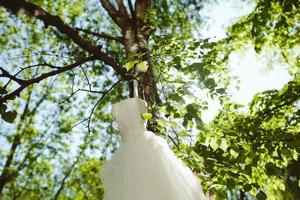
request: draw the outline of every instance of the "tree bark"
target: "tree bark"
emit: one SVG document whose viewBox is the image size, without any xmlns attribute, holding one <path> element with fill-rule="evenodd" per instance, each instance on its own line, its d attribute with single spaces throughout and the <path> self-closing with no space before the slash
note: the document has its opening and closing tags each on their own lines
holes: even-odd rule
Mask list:
<svg viewBox="0 0 300 200">
<path fill-rule="evenodd" d="M 145 71 L 140 71 L 136 66 L 128 72 L 135 77 L 138 82 L 138 94 L 139 98 L 144 99 L 150 106 L 156 103 L 160 103 L 160 99 L 158 94 L 156 85 L 155 80 L 155 76 L 153 70 L 153 65 L 151 59 L 151 55 L 150 50 L 148 44 L 149 36 L 153 31 L 148 25 L 144 23 L 143 18 L 150 9 L 151 7 L 151 0 L 136 0 L 134 7 L 130 0 L 128 1 L 130 13 L 130 15 L 127 11 L 122 1 L 120 0 L 117 1 L 118 6 L 118 10 L 107 0 L 100 0 L 101 4 L 105 8 L 109 15 L 112 19 L 119 27 L 121 29 L 124 48 L 128 59 L 130 55 L 137 54 L 142 55 L 139 61 L 147 61 L 148 65 L 148 69 Z M 130 97 L 133 97 L 134 84 L 130 80 L 129 87 Z"/>
<path fill-rule="evenodd" d="M 143 55 L 140 61 L 147 61 L 148 65 L 147 71 L 142 71 L 135 67 L 131 71 L 130 69 L 130 73 L 137 78 L 138 84 L 138 94 L 139 98 L 143 99 L 149 104 L 147 105 L 152 105 L 161 101 L 158 95 L 156 86 L 155 81 L 155 76 L 153 70 L 153 65 L 151 59 L 151 55 L 150 50 L 148 46 L 148 38 L 139 30 L 135 31 L 131 28 L 126 30 L 124 34 L 124 42 L 126 54 L 128 56 L 134 54 L 138 54 Z M 133 97 L 133 85 L 131 81 L 130 86 L 130 96 Z"/>
</svg>

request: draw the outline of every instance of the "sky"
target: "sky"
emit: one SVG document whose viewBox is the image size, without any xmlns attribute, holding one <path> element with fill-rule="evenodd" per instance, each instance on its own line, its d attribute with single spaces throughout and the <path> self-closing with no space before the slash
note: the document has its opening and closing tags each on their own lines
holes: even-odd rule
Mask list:
<svg viewBox="0 0 300 200">
<path fill-rule="evenodd" d="M 239 85 L 239 90 L 232 86 L 229 91 L 231 95 L 231 100 L 236 103 L 247 105 L 254 95 L 259 92 L 272 89 L 278 89 L 282 88 L 284 84 L 288 82 L 291 78 L 287 70 L 287 66 L 281 63 L 274 63 L 271 65 L 264 60 L 262 56 L 256 54 L 252 46 L 240 52 L 235 52 L 230 56 L 229 63 L 231 75 L 236 76 L 240 82 Z M 213 4 L 204 8 L 201 12 L 204 18 L 208 19 L 204 26 L 206 28 L 201 28 L 200 35 L 205 38 L 208 37 L 212 38 L 216 40 L 226 37 L 226 27 L 238 20 L 241 17 L 251 12 L 255 5 L 244 2 L 243 5 L 240 1 L 237 7 L 234 0 L 223 0 L 221 4 Z M 220 108 L 220 106 L 217 100 L 209 100 L 209 109 L 203 113 L 203 121 L 207 123 L 211 121 Z"/>
</svg>

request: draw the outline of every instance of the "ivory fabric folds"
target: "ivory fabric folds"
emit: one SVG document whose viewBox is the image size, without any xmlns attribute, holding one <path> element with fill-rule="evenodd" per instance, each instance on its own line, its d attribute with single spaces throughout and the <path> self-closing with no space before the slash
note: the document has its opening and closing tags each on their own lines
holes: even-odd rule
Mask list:
<svg viewBox="0 0 300 200">
<path fill-rule="evenodd" d="M 141 118 L 141 114 L 146 112 L 146 102 L 137 98 L 130 98 L 119 102 L 113 105 L 113 115 L 117 123 L 121 137 L 121 142 L 119 147 L 114 154 L 111 159 L 105 162 L 101 171 L 101 176 L 104 188 L 104 200 L 206 200 L 200 184 L 195 176 L 189 168 L 179 159 L 175 155 L 171 150 L 165 140 L 161 137 L 156 135 L 152 132 L 146 130 L 146 122 Z"/>
</svg>

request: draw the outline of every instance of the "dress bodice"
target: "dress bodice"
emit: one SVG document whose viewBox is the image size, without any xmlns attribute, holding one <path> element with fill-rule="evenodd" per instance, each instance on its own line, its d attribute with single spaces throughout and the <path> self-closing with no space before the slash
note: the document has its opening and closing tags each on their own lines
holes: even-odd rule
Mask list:
<svg viewBox="0 0 300 200">
<path fill-rule="evenodd" d="M 145 101 L 141 99 L 135 98 L 130 98 L 121 101 L 115 104 L 113 104 L 112 109 L 112 113 L 118 126 L 119 131 L 122 138 L 123 139 L 121 140 L 130 138 L 132 136 L 136 136 L 136 134 L 143 134 L 146 129 L 146 123 L 142 118 L 142 114 L 147 112 L 146 105 Z"/>
</svg>

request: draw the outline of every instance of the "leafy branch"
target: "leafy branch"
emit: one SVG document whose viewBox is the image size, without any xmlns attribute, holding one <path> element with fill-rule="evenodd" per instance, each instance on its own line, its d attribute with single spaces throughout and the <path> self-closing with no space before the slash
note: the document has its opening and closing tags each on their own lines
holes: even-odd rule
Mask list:
<svg viewBox="0 0 300 200">
<path fill-rule="evenodd" d="M 119 63 L 115 59 L 111 57 L 107 54 L 101 51 L 101 47 L 93 45 L 89 42 L 85 40 L 79 35 L 78 31 L 67 24 L 58 16 L 53 15 L 37 5 L 32 3 L 30 3 L 24 0 L 0 0 L 0 5 L 10 10 L 16 14 L 20 11 L 24 11 L 28 15 L 36 18 L 44 22 L 46 29 L 49 25 L 54 27 L 63 34 L 67 35 L 70 39 L 80 47 L 85 50 L 91 54 L 96 56 L 96 59 L 103 61 L 106 64 L 112 67 L 118 74 L 125 75 L 125 71 Z"/>
<path fill-rule="evenodd" d="M 81 65 L 85 63 L 86 62 L 91 61 L 96 59 L 96 56 L 89 56 L 81 59 L 80 59 L 74 63 L 61 67 L 60 67 L 56 70 L 51 71 L 43 74 L 35 78 L 30 79 L 26 80 L 20 79 L 15 76 L 11 75 L 6 71 L 2 68 L 0 68 L 0 69 L 2 72 L 2 74 L 0 74 L 0 77 L 6 77 L 16 82 L 21 86 L 12 92 L 0 97 L 0 105 L 6 102 L 7 100 L 12 99 L 17 96 L 26 88 L 31 85 L 35 83 L 38 83 L 43 80 L 49 77 L 54 76 L 61 73 L 65 72 Z"/>
</svg>

